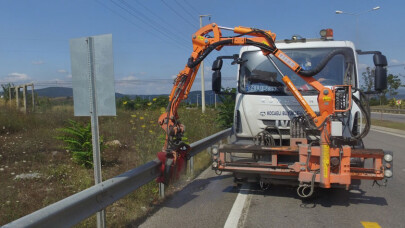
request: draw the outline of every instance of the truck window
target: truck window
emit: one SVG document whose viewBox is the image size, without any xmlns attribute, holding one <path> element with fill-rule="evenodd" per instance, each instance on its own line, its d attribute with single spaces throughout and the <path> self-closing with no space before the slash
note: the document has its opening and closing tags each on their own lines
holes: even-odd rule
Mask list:
<svg viewBox="0 0 405 228">
<path fill-rule="evenodd" d="M 252 51 L 244 52 L 241 57 L 243 60 L 247 60 L 240 66 L 239 90 L 241 93 L 270 94 L 280 94 L 289 95 L 289 91 L 287 91 L 280 77 L 282 77 L 265 56 L 259 51 Z M 314 48 L 312 49 L 287 49 L 283 51 L 300 65 L 305 70 L 310 70 L 317 66 L 319 63 L 333 48 Z M 343 56 L 339 55 L 333 57 L 321 72 L 314 77 L 326 86 L 340 85 L 344 84 L 345 62 Z M 278 60 L 273 57 L 278 66 L 284 74 L 288 75 L 297 88 L 304 94 L 307 92 L 312 93 L 316 91 L 301 78 Z M 354 75 L 352 71 L 350 75 Z"/>
</svg>

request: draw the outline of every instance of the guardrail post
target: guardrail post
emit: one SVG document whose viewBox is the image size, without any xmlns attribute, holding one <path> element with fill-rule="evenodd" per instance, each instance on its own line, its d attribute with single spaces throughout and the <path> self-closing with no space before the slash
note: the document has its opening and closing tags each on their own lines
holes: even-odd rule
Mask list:
<svg viewBox="0 0 405 228">
<path fill-rule="evenodd" d="M 164 198 L 165 196 L 165 187 L 163 183 L 159 183 L 159 194 L 160 198 Z"/>
<path fill-rule="evenodd" d="M 188 171 L 190 176 L 192 177 L 194 174 L 194 157 L 191 157 L 188 162 Z"/>
</svg>

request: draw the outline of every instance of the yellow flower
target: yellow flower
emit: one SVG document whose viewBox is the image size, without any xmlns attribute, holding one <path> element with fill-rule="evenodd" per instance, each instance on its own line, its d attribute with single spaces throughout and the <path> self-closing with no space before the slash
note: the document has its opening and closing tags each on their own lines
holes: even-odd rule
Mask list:
<svg viewBox="0 0 405 228">
<path fill-rule="evenodd" d="M 144 128 L 147 126 L 143 125 L 140 127 Z"/>
<path fill-rule="evenodd" d="M 151 130 L 149 130 L 150 133 L 155 133 Z"/>
<path fill-rule="evenodd" d="M 125 105 L 129 102 L 126 101 L 124 101 L 123 104 Z"/>
<path fill-rule="evenodd" d="M 161 107 L 160 110 L 161 114 L 165 113 L 166 109 L 163 107 Z"/>
<path fill-rule="evenodd" d="M 153 104 L 150 102 L 146 104 L 149 106 Z"/>
<path fill-rule="evenodd" d="M 137 116 L 134 114 L 132 115 L 130 116 L 134 118 Z"/>
<path fill-rule="evenodd" d="M 156 101 L 157 99 L 158 98 L 153 98 L 153 101 Z"/>
<path fill-rule="evenodd" d="M 143 120 L 145 118 L 142 116 L 141 115 L 140 120 Z"/>
</svg>

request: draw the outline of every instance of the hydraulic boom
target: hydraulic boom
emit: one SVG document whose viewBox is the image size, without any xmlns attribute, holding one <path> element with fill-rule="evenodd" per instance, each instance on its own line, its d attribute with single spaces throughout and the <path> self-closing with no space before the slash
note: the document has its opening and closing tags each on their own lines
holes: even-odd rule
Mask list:
<svg viewBox="0 0 405 228">
<path fill-rule="evenodd" d="M 190 146 L 181 140 L 185 130 L 184 125 L 179 121 L 178 108 L 181 101 L 187 98 L 194 81 L 202 60 L 214 50 L 220 51 L 224 46 L 257 46 L 283 77 L 283 82 L 305 111 L 305 118 L 311 128 L 319 130 L 320 134 L 319 147 L 308 146 L 305 139 L 295 140 L 290 147 L 267 148 L 270 154 L 295 154 L 300 157 L 300 161 L 287 167 L 280 166 L 275 159 L 270 166 L 262 170 L 264 172 L 270 168 L 279 175 L 297 175 L 303 187 L 305 183 L 318 182 L 322 188 L 331 188 L 331 182 L 349 186 L 352 177 L 374 179 L 380 179 L 384 178 L 383 169 L 382 154 L 377 152 L 373 155 L 376 159 L 373 172 L 357 169 L 354 175 L 350 168 L 350 156 L 365 157 L 355 152 L 355 156 L 349 146 L 336 146 L 331 140 L 331 128 L 332 118 L 339 113 L 344 113 L 351 109 L 352 98 L 351 85 L 336 85 L 331 88 L 325 86 L 313 76 L 319 73 L 334 56 L 343 55 L 346 62 L 346 72 L 350 72 L 355 64 L 353 55 L 344 49 L 337 49 L 331 52 L 312 70 L 305 70 L 296 62 L 285 53 L 277 48 L 275 43 L 276 35 L 270 31 L 244 27 L 226 28 L 213 23 L 200 28 L 192 37 L 193 50 L 184 69 L 178 74 L 171 92 L 166 112 L 161 115 L 158 122 L 167 135 L 162 151 L 157 154 L 162 163 L 161 170 L 162 175 L 158 178 L 159 182 L 169 183 L 172 178 L 176 178 L 185 165 L 189 155 Z M 287 75 L 282 73 L 273 58 L 277 59 L 304 80 L 318 92 L 318 100 L 319 112 L 314 111 Z M 345 91 L 344 108 L 336 106 L 336 94 L 341 91 Z M 331 172 L 331 157 L 338 157 L 340 161 L 340 170 Z M 237 35 L 230 37 L 222 37 L 222 30 L 231 30 Z M 226 167 L 223 156 L 218 169 L 232 171 L 232 167 Z"/>
</svg>

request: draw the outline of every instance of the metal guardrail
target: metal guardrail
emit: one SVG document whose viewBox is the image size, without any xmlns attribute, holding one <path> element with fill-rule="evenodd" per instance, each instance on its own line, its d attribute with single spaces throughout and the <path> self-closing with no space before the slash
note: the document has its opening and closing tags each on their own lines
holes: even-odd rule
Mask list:
<svg viewBox="0 0 405 228">
<path fill-rule="evenodd" d="M 158 159 L 152 161 L 91 187 L 32 213 L 3 226 L 4 227 L 70 227 L 87 218 L 142 186 L 153 180 L 159 176 L 159 167 L 161 163 Z M 229 128 L 191 144 L 191 156 L 195 155 L 231 134 L 231 129 Z"/>
<path fill-rule="evenodd" d="M 404 114 L 405 114 L 405 109 L 393 109 L 379 108 L 375 108 L 371 107 L 371 111 L 374 112 L 389 113 Z"/>
</svg>

